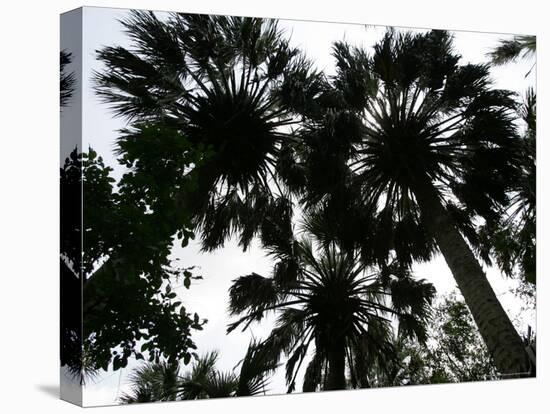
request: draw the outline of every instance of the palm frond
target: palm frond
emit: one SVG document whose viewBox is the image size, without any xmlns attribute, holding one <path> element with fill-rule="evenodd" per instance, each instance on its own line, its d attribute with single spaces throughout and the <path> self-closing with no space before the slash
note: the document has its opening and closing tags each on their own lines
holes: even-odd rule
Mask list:
<svg viewBox="0 0 550 414">
<path fill-rule="evenodd" d="M 128 379 L 130 383 L 131 391 L 122 395 L 120 398 L 121 403 L 128 404 L 142 402 L 165 401 L 172 401 L 176 399 L 179 391 L 178 387 L 179 363 L 174 363 L 162 362 L 160 363 L 148 363 L 135 369 L 130 375 Z"/>
<path fill-rule="evenodd" d="M 492 50 L 488 55 L 494 65 L 503 65 L 515 61 L 519 58 L 525 59 L 533 56 L 536 52 L 536 36 L 521 35 L 519 36 L 515 36 L 511 39 L 504 39 L 500 41 L 499 45 Z"/>
<path fill-rule="evenodd" d="M 236 388 L 236 396 L 251 396 L 267 392 L 266 387 L 269 385 L 268 378 L 276 369 L 279 366 L 278 359 L 273 356 L 269 349 L 254 341 L 249 344 L 247 352 L 241 363 L 241 367 Z"/>
<path fill-rule="evenodd" d="M 239 314 L 249 309 L 251 313 L 258 313 L 260 319 L 262 310 L 276 303 L 278 298 L 279 293 L 271 278 L 264 277 L 256 273 L 245 276 L 242 276 L 234 280 L 229 292 L 230 301 L 229 310 L 232 315 Z"/>
<path fill-rule="evenodd" d="M 69 103 L 72 96 L 76 80 L 74 72 L 67 72 L 67 66 L 71 63 L 72 59 L 72 54 L 66 50 L 62 50 L 60 53 L 60 106 L 63 107 Z"/>
</svg>

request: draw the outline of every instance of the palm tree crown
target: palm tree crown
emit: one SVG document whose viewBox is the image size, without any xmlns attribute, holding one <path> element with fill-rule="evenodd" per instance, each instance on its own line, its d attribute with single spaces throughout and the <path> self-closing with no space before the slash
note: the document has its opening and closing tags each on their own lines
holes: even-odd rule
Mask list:
<svg viewBox="0 0 550 414">
<path fill-rule="evenodd" d="M 253 342 L 249 346 L 243 360 L 239 362 L 240 368 L 238 373 L 231 371 L 224 372 L 217 369 L 216 364 L 219 358 L 218 351 L 208 352 L 194 361 L 190 369 L 182 373 L 182 365 L 178 362 L 169 362 L 147 363 L 133 371 L 129 378 L 131 386 L 130 392 L 122 395 L 120 401 L 126 404 L 141 402 L 188 400 L 211 398 L 224 398 L 238 396 L 250 396 L 265 393 L 269 384 L 268 377 L 276 368 L 278 364 Z"/>
<path fill-rule="evenodd" d="M 177 395 L 178 382 L 180 367 L 178 362 L 160 362 L 158 363 L 148 363 L 136 369 L 130 374 L 129 379 L 131 386 L 131 392 L 122 394 L 120 401 L 126 404 L 159 401 L 171 401 L 175 400 Z"/>
<path fill-rule="evenodd" d="M 445 32 L 434 31 L 426 34 L 417 34 L 389 32 L 375 47 L 371 57 L 366 51 L 336 42 L 334 50 L 338 71 L 332 85 L 340 98 L 321 119 L 314 119 L 304 132 L 305 140 L 316 147 L 308 152 L 321 152 L 310 130 L 318 134 L 322 131 L 333 138 L 324 140 L 326 148 L 323 162 L 312 162 L 312 156 L 305 160 L 314 168 L 312 175 L 320 175 L 321 168 L 327 169 L 328 155 L 345 153 L 340 159 L 339 171 L 353 189 L 361 194 L 362 204 L 377 212 L 378 220 L 394 232 L 379 232 L 386 247 L 394 249 L 401 260 L 408 262 L 411 256 L 415 259 L 428 259 L 434 246 L 422 223 L 421 213 L 414 192 L 427 183 L 433 183 L 441 196 L 450 202 L 448 206 L 469 237 L 475 238 L 467 221 L 474 213 L 491 219 L 506 201 L 506 189 L 515 173 L 514 162 L 516 156 L 513 152 L 516 135 L 513 119 L 514 99 L 510 91 L 490 89 L 489 68 L 485 65 L 458 65 L 460 57 L 452 51 L 452 37 Z M 324 188 L 324 197 L 333 195 L 331 189 Z"/>
<path fill-rule="evenodd" d="M 304 391 L 312 390 L 319 386 L 329 389 L 345 388 L 345 365 L 349 367 L 353 387 L 358 385 L 362 360 L 356 363 L 356 355 L 367 348 L 382 358 L 389 345 L 391 317 L 397 317 L 400 331 L 405 335 L 425 340 L 424 320 L 429 316 L 429 307 L 435 291 L 432 285 L 422 280 L 416 280 L 403 268 L 395 264 L 386 267 L 380 272 L 369 273 L 366 265 L 359 258 L 359 252 L 344 252 L 335 243 L 315 249 L 311 241 L 282 237 L 287 242 L 267 244 L 264 236 L 264 245 L 277 259 L 272 277 L 264 277 L 255 273 L 237 278 L 230 290 L 230 310 L 233 315 L 245 314 L 228 327 L 229 332 L 244 324 L 244 329 L 270 312 L 276 312 L 278 316 L 276 325 L 269 337 L 260 343 L 260 348 L 265 349 L 277 362 L 282 354 L 287 355 L 286 376 L 289 392 L 294 391 L 297 372 L 313 346 L 315 351 L 308 368 L 304 385 Z M 326 376 L 323 380 L 320 373 L 324 370 Z"/>
<path fill-rule="evenodd" d="M 271 194 L 270 182 L 275 181 L 274 168 L 281 143 L 290 138 L 283 128 L 294 122 L 279 105 L 278 86 L 290 71 L 308 70 L 309 65 L 296 49 L 291 48 L 274 20 L 218 16 L 173 14 L 162 20 L 151 12 L 135 11 L 123 24 L 133 42 L 133 48 L 107 47 L 98 52 L 99 59 L 105 63 L 106 71 L 96 74 L 97 91 L 112 107 L 118 115 L 137 122 L 159 123 L 180 133 L 192 143 L 210 150 L 209 160 L 198 172 L 198 189 L 191 195 L 181 194 L 183 204 L 195 213 L 197 223 L 202 227 L 204 247 L 208 249 L 219 247 L 227 237 L 240 228 L 254 226 L 248 217 L 261 215 L 252 213 L 262 209 L 265 194 Z M 242 231 L 242 243 L 245 248 L 250 243 L 249 228 Z M 139 137 L 139 129 L 129 128 L 127 135 Z"/>
</svg>

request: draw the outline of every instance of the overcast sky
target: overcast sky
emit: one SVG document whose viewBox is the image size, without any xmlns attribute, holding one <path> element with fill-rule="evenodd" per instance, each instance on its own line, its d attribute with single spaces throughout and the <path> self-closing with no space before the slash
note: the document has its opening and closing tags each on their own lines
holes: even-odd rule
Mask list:
<svg viewBox="0 0 550 414">
<path fill-rule="evenodd" d="M 223 249 L 211 254 L 201 254 L 196 243 L 192 243 L 184 249 L 178 247 L 173 250 L 173 258 L 179 257 L 183 266 L 197 265 L 204 280 L 193 283 L 191 289 L 175 288 L 187 309 L 209 320 L 203 331 L 193 335 L 200 353 L 216 349 L 220 351 L 219 369 L 231 370 L 243 357 L 252 335 L 259 337 L 265 336 L 270 330 L 270 323 L 262 322 L 262 326 L 256 325 L 244 333 L 236 332 L 226 336 L 228 288 L 235 277 L 253 272 L 268 276 L 271 266 L 270 261 L 256 244 L 245 253 L 232 242 L 228 242 Z M 105 45 L 130 45 L 117 19 L 125 17 L 128 12 L 120 9 L 98 8 L 84 8 L 83 34 L 82 130 L 84 147 L 92 146 L 115 171 L 114 176 L 118 179 L 124 171 L 116 162 L 113 152 L 117 131 L 126 125 L 122 119 L 113 117 L 107 106 L 99 102 L 92 89 L 91 75 L 94 70 L 101 70 L 103 65 L 95 59 L 95 51 Z M 371 47 L 385 31 L 386 27 L 284 20 L 279 23 L 291 37 L 291 43 L 305 51 L 308 57 L 314 60 L 317 67 L 329 75 L 334 73 L 334 62 L 331 56 L 331 46 L 334 41 L 345 40 L 358 46 Z M 84 405 L 103 405 L 116 403 L 117 397 L 127 389 L 126 376 L 136 364 L 130 363 L 126 369 L 103 374 L 84 388 Z M 463 57 L 462 63 L 477 63 L 486 62 L 486 54 L 504 35 L 473 32 L 454 32 L 456 49 Z M 508 89 L 523 94 L 527 87 L 535 83 L 535 74 L 525 77 L 534 62 L 522 62 L 491 70 L 496 87 Z M 439 294 L 449 293 L 455 289 L 455 282 L 442 257 L 438 256 L 431 263 L 414 266 L 413 270 L 418 277 L 426 278 L 436 286 Z M 496 268 L 486 269 L 491 283 L 505 308 L 513 318 L 519 314 L 521 304 L 514 295 L 507 291 L 516 284 L 506 279 Z M 62 116 L 62 136 L 78 129 L 79 125 L 73 121 L 79 109 L 77 105 L 72 108 L 67 108 Z M 285 392 L 284 369 L 280 370 L 271 380 L 270 393 Z M 522 315 L 522 329 L 526 329 L 526 324 L 535 325 L 534 314 Z M 62 158 L 66 157 L 70 148 L 62 145 Z M 299 382 L 296 389 L 302 389 Z"/>
</svg>

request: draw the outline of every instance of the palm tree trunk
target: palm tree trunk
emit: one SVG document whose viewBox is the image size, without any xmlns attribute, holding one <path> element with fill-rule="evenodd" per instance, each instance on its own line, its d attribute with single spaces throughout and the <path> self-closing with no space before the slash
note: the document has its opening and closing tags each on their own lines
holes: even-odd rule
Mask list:
<svg viewBox="0 0 550 414">
<path fill-rule="evenodd" d="M 428 230 L 434 237 L 440 250 L 443 255 L 472 314 L 479 331 L 501 375 L 505 378 L 519 377 L 528 375 L 528 366 L 523 342 L 497 298 L 481 266 L 457 228 L 454 221 L 442 204 L 439 195 L 432 182 L 428 180 L 424 180 L 415 186 L 414 192 Z"/>
<path fill-rule="evenodd" d="M 328 373 L 326 386 L 326 390 L 336 390 L 345 389 L 346 384 L 345 377 L 345 346 L 337 346 L 332 350 L 328 352 L 328 360 L 329 364 L 328 369 Z"/>
</svg>

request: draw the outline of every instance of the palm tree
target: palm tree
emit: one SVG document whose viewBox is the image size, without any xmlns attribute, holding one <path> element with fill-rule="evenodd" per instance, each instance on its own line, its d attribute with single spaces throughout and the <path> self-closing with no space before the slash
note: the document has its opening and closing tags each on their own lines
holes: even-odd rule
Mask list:
<svg viewBox="0 0 550 414">
<path fill-rule="evenodd" d="M 536 284 L 536 94 L 531 87 L 527 92 L 523 103 L 518 109 L 518 115 L 526 127 L 521 137 L 518 156 L 516 161 L 521 173 L 520 178 L 512 189 L 512 197 L 509 204 L 507 213 L 497 223 L 490 223 L 482 228 L 485 238 L 485 251 L 494 255 L 499 266 L 506 275 L 513 276 L 518 267 L 521 279 L 532 284 Z"/>
<path fill-rule="evenodd" d="M 254 342 L 251 342 L 243 359 L 239 362 L 240 368 L 239 373 L 218 371 L 215 367 L 218 357 L 218 352 L 212 352 L 199 359 L 188 373 L 181 377 L 179 388 L 182 399 L 216 398 L 240 396 L 251 396 L 265 393 L 268 385 L 268 376 L 278 367 L 277 362 Z"/>
<path fill-rule="evenodd" d="M 129 377 L 131 385 L 131 389 L 130 393 L 124 394 L 120 397 L 120 401 L 125 404 L 146 402 L 163 401 L 172 401 L 176 400 L 179 377 L 180 366 L 178 362 L 161 362 L 157 363 L 148 363 L 134 370 Z"/>
<path fill-rule="evenodd" d="M 312 391 L 319 387 L 329 390 L 342 389 L 347 386 L 345 370 L 349 367 L 351 387 L 368 386 L 368 380 L 363 375 L 365 366 L 390 357 L 391 317 L 397 317 L 401 334 L 417 338 L 421 341 L 426 340 L 424 323 L 429 315 L 430 304 L 435 292 L 433 286 L 423 280 L 414 280 L 406 269 L 396 263 L 384 267 L 381 272 L 368 272 L 368 267 L 359 258 L 360 252 L 342 251 L 334 241 L 324 246 L 321 239 L 314 236 L 318 246 L 318 253 L 309 239 L 295 240 L 290 234 L 290 221 L 283 219 L 269 230 L 265 228 L 262 237 L 264 246 L 277 260 L 271 277 L 265 277 L 255 273 L 237 278 L 230 289 L 230 311 L 234 316 L 245 314 L 228 326 L 228 333 L 240 326 L 244 329 L 270 312 L 278 314 L 276 325 L 269 336 L 258 345 L 277 362 L 283 354 L 287 356 L 286 377 L 289 392 L 294 391 L 298 372 L 309 352 L 314 352 L 305 374 L 304 391 Z"/>
<path fill-rule="evenodd" d="M 196 360 L 189 371 L 181 374 L 182 366 L 177 362 L 171 362 L 148 363 L 134 370 L 130 376 L 131 391 L 121 396 L 120 401 L 125 404 L 143 402 L 189 400 L 209 398 L 224 398 L 238 396 L 250 396 L 264 393 L 268 384 L 268 377 L 277 367 L 276 363 L 262 350 L 258 348 L 256 343 L 252 342 L 249 346 L 246 355 L 240 363 L 241 367 L 239 373 L 218 371 L 215 366 L 220 354 L 216 352 L 209 352 Z"/>
<path fill-rule="evenodd" d="M 521 179 L 514 189 L 514 195 L 511 201 L 513 211 L 507 220 L 512 232 L 511 238 L 515 238 L 518 245 L 511 259 L 520 263 L 521 270 L 526 280 L 532 283 L 536 283 L 536 166 L 536 94 L 531 87 L 526 94 L 524 102 L 519 111 L 520 117 L 524 121 L 526 128 L 522 138 L 519 167 L 521 171 Z"/>
<path fill-rule="evenodd" d="M 171 14 L 161 19 L 151 12 L 134 11 L 122 23 L 133 43 L 132 48 L 106 47 L 98 52 L 98 58 L 107 66 L 104 71 L 96 74 L 97 93 L 112 107 L 116 114 L 132 122 L 121 141 L 121 151 L 124 155 L 124 143 L 129 139 L 139 140 L 141 133 L 138 126 L 143 122 L 162 125 L 178 132 L 193 144 L 209 151 L 210 156 L 203 166 L 197 168 L 198 185 L 192 194 L 182 193 L 177 197 L 180 209 L 193 211 L 195 225 L 202 230 L 203 246 L 208 250 L 220 247 L 228 237 L 239 230 L 241 246 L 247 247 L 258 227 L 275 185 L 275 163 L 282 143 L 292 138 L 283 129 L 295 122 L 281 107 L 275 89 L 289 73 L 309 71 L 309 64 L 295 49 L 291 48 L 275 20 L 202 15 Z"/>
<path fill-rule="evenodd" d="M 535 218 L 536 191 L 536 94 L 533 88 L 528 88 L 524 102 L 519 109 L 519 116 L 525 123 L 526 129 L 521 147 L 521 156 L 518 160 L 522 174 L 519 182 L 514 190 L 514 195 L 511 205 L 512 213 L 504 220 L 488 229 L 489 249 L 496 254 L 498 264 L 507 275 L 512 275 L 515 267 L 518 263 L 523 279 L 535 285 L 536 280 L 535 238 L 536 230 Z M 501 65 L 515 61 L 520 58 L 524 60 L 535 57 L 536 51 L 536 36 L 519 35 L 510 40 L 502 40 L 497 48 L 489 53 L 493 65 Z"/>
<path fill-rule="evenodd" d="M 505 40 L 501 40 L 498 46 L 493 49 L 488 55 L 494 65 L 503 65 L 507 63 L 516 61 L 519 58 L 525 59 L 534 56 L 536 52 L 536 36 L 526 35 L 516 35 L 511 39 Z"/>
<path fill-rule="evenodd" d="M 363 247 L 365 254 L 383 261 L 387 252 L 393 250 L 401 263 L 430 259 L 436 247 L 441 251 L 463 295 L 484 340 L 502 375 L 521 375 L 527 371 L 525 353 L 521 339 L 497 298 L 481 266 L 465 238 L 475 247 L 480 242 L 473 225 L 477 216 L 489 221 L 497 219 L 508 202 L 508 192 L 517 180 L 517 131 L 513 122 L 516 105 L 513 92 L 491 88 L 488 65 L 459 63 L 460 56 L 453 51 L 452 36 L 443 31 L 412 34 L 390 30 L 374 47 L 373 54 L 339 41 L 333 47 L 338 69 L 329 89 L 316 103 L 325 109 L 314 116 L 305 113 L 306 125 L 301 132 L 302 140 L 291 149 L 297 161 L 293 168 L 303 171 L 304 180 L 297 185 L 312 210 L 332 212 L 331 227 L 339 238 L 349 244 L 355 242 Z M 378 231 L 364 231 L 371 215 L 378 224 Z"/>
</svg>

